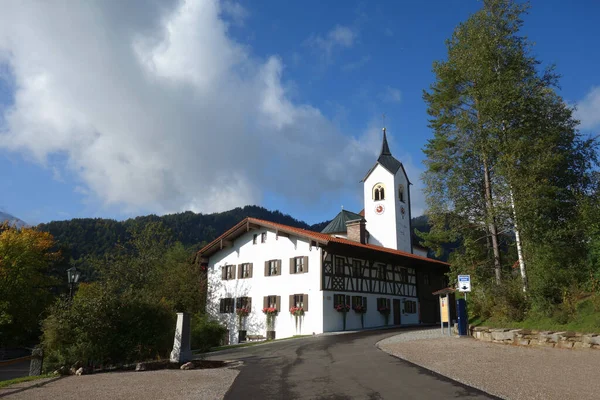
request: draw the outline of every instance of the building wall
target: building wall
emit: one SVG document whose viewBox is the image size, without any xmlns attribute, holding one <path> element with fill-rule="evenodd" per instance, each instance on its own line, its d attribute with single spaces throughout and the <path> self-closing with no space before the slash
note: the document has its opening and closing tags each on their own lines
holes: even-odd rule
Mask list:
<svg viewBox="0 0 600 400">
<path fill-rule="evenodd" d="M 428 254 L 427 250 L 419 247 L 413 247 L 413 254 L 418 255 L 423 257 L 427 257 L 428 255 Z"/>
<path fill-rule="evenodd" d="M 364 197 L 366 228 L 369 233 L 369 243 L 378 245 L 411 253 L 410 234 L 410 202 L 407 177 L 405 176 L 402 168 L 394 175 L 378 164 L 364 183 Z M 385 186 L 385 200 L 375 201 L 373 197 L 373 187 L 380 182 Z M 404 202 L 400 202 L 398 196 L 398 190 L 401 183 L 404 188 Z M 385 208 L 383 214 L 377 214 L 374 209 L 381 204 Z M 404 208 L 404 214 L 400 211 Z"/>
<path fill-rule="evenodd" d="M 350 299 L 354 296 L 359 295 L 367 298 L 367 312 L 363 315 L 364 328 L 369 328 L 385 326 L 385 318 L 377 309 L 377 298 L 389 298 L 393 308 L 393 299 L 400 299 L 403 312 L 404 310 L 402 301 L 409 300 L 417 302 L 417 313 L 401 313 L 401 326 L 419 324 L 419 315 L 418 311 L 419 303 L 418 299 L 413 297 L 397 296 L 367 293 L 360 293 L 337 291 L 324 291 L 323 308 L 324 324 L 323 328 L 324 332 L 341 331 L 343 328 L 343 314 L 334 309 L 334 294 L 340 294 L 349 295 Z M 360 315 L 351 309 L 346 315 L 346 330 L 357 330 L 362 328 Z M 393 309 L 389 317 L 388 322 L 389 326 L 393 325 L 394 320 Z"/>
<path fill-rule="evenodd" d="M 309 247 L 309 241 L 292 236 L 289 238 L 281 236 L 277 239 L 274 231 L 264 228 L 251 230 L 234 240 L 232 247 L 222 249 L 210 257 L 208 267 L 209 281 L 207 311 L 223 323 L 230 331 L 230 343 L 237 343 L 238 334 L 236 314 L 219 314 L 219 299 L 227 297 L 252 297 L 251 313 L 246 320 L 246 329 L 248 334 L 260 334 L 266 337 L 266 317 L 262 312 L 264 296 L 273 295 L 281 296 L 280 312 L 275 320 L 276 338 L 288 337 L 299 334 L 323 333 L 323 297 L 320 288 L 321 264 L 321 249 L 317 247 Z M 228 264 L 238 265 L 244 263 L 253 263 L 253 278 L 239 279 L 225 280 L 221 280 L 221 266 Z M 308 310 L 300 320 L 301 324 L 296 329 L 295 318 L 289 314 L 289 297 L 293 294 L 308 294 Z M 308 272 L 300 274 L 289 274 L 289 257 L 308 256 Z M 281 276 L 264 276 L 264 261 L 281 258 Z M 261 232 L 267 232 L 266 243 L 261 243 Z M 257 244 L 253 244 L 253 234 L 258 234 Z"/>
</svg>

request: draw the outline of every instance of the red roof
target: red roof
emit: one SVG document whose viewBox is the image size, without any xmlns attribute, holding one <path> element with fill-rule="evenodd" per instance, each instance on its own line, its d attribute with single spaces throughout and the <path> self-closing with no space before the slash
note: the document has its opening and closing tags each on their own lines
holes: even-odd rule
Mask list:
<svg viewBox="0 0 600 400">
<path fill-rule="evenodd" d="M 227 238 L 233 235 L 242 228 L 249 227 L 249 224 L 254 224 L 293 234 L 314 240 L 322 244 L 326 245 L 332 242 L 354 247 L 358 247 L 409 258 L 448 266 L 449 264 L 444 262 L 393 249 L 371 244 L 364 244 L 346 239 L 332 236 L 325 234 L 285 225 L 268 221 L 247 217 L 207 245 L 198 252 L 201 256 L 207 253 L 212 253 L 211 250 L 223 240 L 227 240 Z"/>
</svg>

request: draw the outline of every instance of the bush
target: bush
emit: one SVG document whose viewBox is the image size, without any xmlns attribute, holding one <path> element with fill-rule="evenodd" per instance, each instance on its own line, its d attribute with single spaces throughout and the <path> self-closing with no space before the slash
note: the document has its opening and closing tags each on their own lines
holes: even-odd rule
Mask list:
<svg viewBox="0 0 600 400">
<path fill-rule="evenodd" d="M 132 296 L 119 295 L 98 284 L 81 284 L 80 289 L 72 301 L 62 297 L 51 309 L 50 315 L 42 324 L 42 345 L 46 353 L 45 367 L 48 371 L 61 366 L 68 366 L 80 360 L 85 365 L 115 365 L 143 360 L 167 357 L 173 342 L 175 322 L 175 315 L 170 307 L 162 302 L 153 302 Z"/>
<path fill-rule="evenodd" d="M 192 349 L 204 352 L 208 351 L 211 348 L 219 346 L 222 344 L 222 340 L 227 331 L 227 329 L 217 321 L 212 319 L 208 315 L 196 314 L 192 316 L 191 326 L 192 324 L 191 343 Z"/>
</svg>

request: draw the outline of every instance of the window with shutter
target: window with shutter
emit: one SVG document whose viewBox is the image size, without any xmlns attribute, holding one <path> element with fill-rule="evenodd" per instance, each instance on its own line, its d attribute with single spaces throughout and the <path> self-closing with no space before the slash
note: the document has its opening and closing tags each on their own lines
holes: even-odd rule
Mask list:
<svg viewBox="0 0 600 400">
<path fill-rule="evenodd" d="M 235 269 L 236 271 L 235 265 L 225 265 L 223 268 L 223 274 L 222 279 L 226 280 L 230 280 L 235 279 Z"/>
<path fill-rule="evenodd" d="M 307 272 L 307 261 L 308 257 L 301 256 L 299 257 L 295 257 L 290 260 L 290 273 L 292 274 L 296 274 L 303 273 Z"/>
<path fill-rule="evenodd" d="M 267 234 L 268 233 L 264 232 L 262 233 L 261 234 L 261 243 L 266 243 L 267 235 Z"/>
<path fill-rule="evenodd" d="M 253 245 L 256 245 L 257 244 L 257 240 L 258 234 L 254 234 L 253 237 Z"/>
<path fill-rule="evenodd" d="M 224 299 L 220 299 L 220 313 L 233 313 L 234 311 L 234 298 L 222 298 Z"/>
<path fill-rule="evenodd" d="M 344 270 L 344 262 L 345 262 L 344 258 L 340 257 L 336 257 L 335 260 L 335 274 L 340 276 L 344 276 L 345 275 Z"/>
<path fill-rule="evenodd" d="M 251 276 L 251 264 L 249 263 L 244 263 L 239 266 L 240 269 L 239 274 L 239 278 L 241 279 L 250 278 Z"/>
<path fill-rule="evenodd" d="M 280 260 L 268 260 L 266 266 L 266 276 L 275 276 L 280 274 L 279 261 Z"/>
</svg>

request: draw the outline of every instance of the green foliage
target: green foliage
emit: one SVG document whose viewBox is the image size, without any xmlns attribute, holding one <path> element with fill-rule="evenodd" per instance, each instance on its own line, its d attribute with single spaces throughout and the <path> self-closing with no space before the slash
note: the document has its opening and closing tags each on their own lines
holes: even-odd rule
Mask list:
<svg viewBox="0 0 600 400">
<path fill-rule="evenodd" d="M 199 313 L 192 316 L 191 323 L 191 333 L 192 339 L 191 341 L 192 349 L 202 352 L 206 352 L 213 348 L 220 346 L 222 344 L 222 340 L 227 330 L 222 324 L 217 321 L 213 320 L 208 315 Z"/>
<path fill-rule="evenodd" d="M 68 366 L 80 360 L 85 365 L 107 365 L 125 363 L 134 361 L 167 357 L 172 346 L 175 320 L 173 310 L 165 302 L 155 302 L 133 296 L 117 294 L 109 288 L 98 283 L 83 284 L 72 301 L 63 297 L 52 307 L 50 315 L 43 323 L 42 343 L 46 356 L 44 366 L 49 371 L 64 365 Z"/>
<path fill-rule="evenodd" d="M 246 217 L 253 217 L 305 229 L 320 231 L 329 222 L 325 222 L 311 226 L 278 211 L 270 211 L 264 208 L 256 206 L 248 206 L 241 208 L 236 208 L 225 212 L 209 214 L 186 212 L 161 216 L 151 215 L 138 217 L 121 222 L 107 219 L 74 219 L 66 221 L 56 221 L 39 225 L 40 229 L 51 233 L 59 243 L 66 245 L 70 249 L 71 255 L 76 260 L 86 256 L 102 256 L 112 251 L 116 245 L 127 243 L 131 237 L 131 232 L 153 222 L 162 222 L 165 227 L 171 231 L 170 241 L 176 241 L 193 250 L 199 250 L 199 246 L 213 240 L 228 229 Z"/>
<path fill-rule="evenodd" d="M 24 228 L 20 229 L 0 224 L 0 347 L 7 346 L 29 345 L 35 342 L 36 338 L 39 334 L 39 320 L 52 300 L 52 288 L 57 282 L 47 276 L 49 266 L 60 255 L 52 251 L 54 240 L 51 234 L 32 228 Z"/>
</svg>

